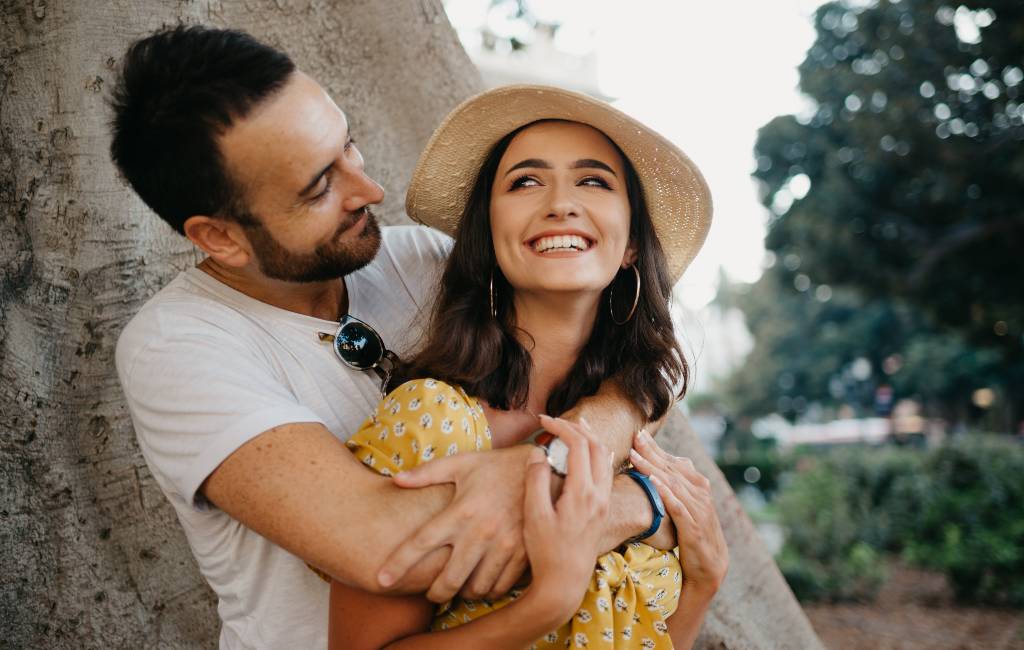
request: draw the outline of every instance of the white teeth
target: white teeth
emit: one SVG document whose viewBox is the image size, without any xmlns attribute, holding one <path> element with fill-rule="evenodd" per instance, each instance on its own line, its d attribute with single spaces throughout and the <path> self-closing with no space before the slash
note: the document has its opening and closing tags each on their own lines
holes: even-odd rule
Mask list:
<svg viewBox="0 0 1024 650">
<path fill-rule="evenodd" d="M 538 238 L 532 245 L 537 252 L 542 253 L 552 250 L 571 250 L 584 251 L 588 249 L 590 245 L 586 239 L 577 235 L 556 235 Z"/>
</svg>

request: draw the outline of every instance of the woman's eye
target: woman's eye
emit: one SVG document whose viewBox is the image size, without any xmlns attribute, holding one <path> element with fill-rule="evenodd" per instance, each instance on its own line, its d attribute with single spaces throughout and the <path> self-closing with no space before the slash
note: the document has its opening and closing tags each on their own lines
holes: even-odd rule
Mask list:
<svg viewBox="0 0 1024 650">
<path fill-rule="evenodd" d="M 511 185 L 511 189 L 516 189 L 522 187 L 534 187 L 540 185 L 538 180 L 528 175 L 524 175 L 514 180 Z"/>
<path fill-rule="evenodd" d="M 597 187 L 601 187 L 606 189 L 610 188 L 609 183 L 602 178 L 597 176 L 589 176 L 580 180 L 578 184 L 583 185 Z"/>
</svg>

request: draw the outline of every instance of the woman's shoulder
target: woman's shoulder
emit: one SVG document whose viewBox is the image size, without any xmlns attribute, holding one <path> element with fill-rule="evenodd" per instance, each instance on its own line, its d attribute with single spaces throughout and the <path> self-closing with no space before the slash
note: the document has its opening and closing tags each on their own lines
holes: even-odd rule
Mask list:
<svg viewBox="0 0 1024 650">
<path fill-rule="evenodd" d="M 468 395 L 463 388 L 435 378 L 417 378 L 402 383 L 387 394 L 382 405 L 386 409 L 397 407 L 412 410 L 423 408 L 439 409 L 446 411 L 464 411 L 474 419 L 483 416 L 483 408 L 479 401 Z"/>
</svg>

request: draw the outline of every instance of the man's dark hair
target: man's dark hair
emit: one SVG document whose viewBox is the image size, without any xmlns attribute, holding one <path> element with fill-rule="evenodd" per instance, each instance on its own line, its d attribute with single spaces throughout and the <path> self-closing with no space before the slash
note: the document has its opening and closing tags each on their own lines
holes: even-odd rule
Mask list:
<svg viewBox="0 0 1024 650">
<path fill-rule="evenodd" d="M 130 45 L 111 102 L 113 110 L 111 156 L 118 169 L 146 204 L 181 234 L 185 220 L 196 214 L 247 220 L 241 189 L 229 176 L 216 140 L 237 120 L 245 117 L 255 105 L 282 87 L 296 67 L 287 55 L 241 31 L 182 25 L 161 30 Z"/>
</svg>

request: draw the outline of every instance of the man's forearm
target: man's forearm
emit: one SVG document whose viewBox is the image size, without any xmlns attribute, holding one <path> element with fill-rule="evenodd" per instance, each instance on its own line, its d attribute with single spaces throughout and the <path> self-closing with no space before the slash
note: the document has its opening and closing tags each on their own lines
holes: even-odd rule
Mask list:
<svg viewBox="0 0 1024 650">
<path fill-rule="evenodd" d="M 628 458 L 629 450 L 632 446 L 634 433 L 643 427 L 653 434 L 664 419 L 652 423 L 647 421 L 642 412 L 626 394 L 616 379 L 610 379 L 603 382 L 595 395 L 581 400 L 571 409 L 559 417 L 578 423 L 583 417 L 594 431 L 599 434 L 603 443 L 613 452 L 616 466 L 623 464 Z"/>
<path fill-rule="evenodd" d="M 449 505 L 455 490 L 451 484 L 412 490 L 399 488 L 389 479 L 367 470 L 322 424 L 300 423 L 272 429 L 243 445 L 219 466 L 203 485 L 203 493 L 215 505 L 246 526 L 342 582 L 372 592 L 381 592 L 376 577 L 385 558 L 404 540 Z M 447 560 L 448 548 L 444 546 L 421 562 L 397 588 L 405 593 L 424 592 Z"/>
<path fill-rule="evenodd" d="M 652 523 L 653 513 L 650 503 L 646 495 L 633 479 L 624 474 L 620 474 L 614 479 L 610 511 L 601 547 L 607 552 L 613 550 L 626 541 L 646 531 Z M 658 532 L 642 541 L 661 550 L 670 550 L 676 546 L 675 532 L 670 520 L 666 516 L 663 520 Z"/>
</svg>

